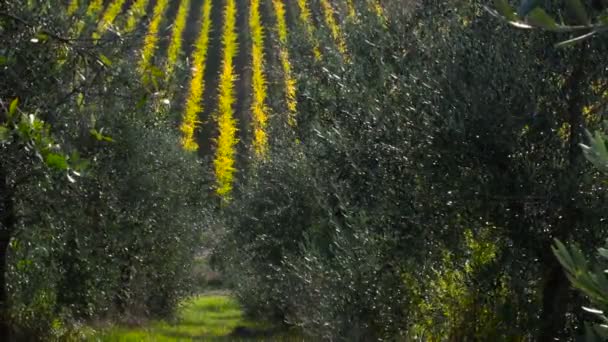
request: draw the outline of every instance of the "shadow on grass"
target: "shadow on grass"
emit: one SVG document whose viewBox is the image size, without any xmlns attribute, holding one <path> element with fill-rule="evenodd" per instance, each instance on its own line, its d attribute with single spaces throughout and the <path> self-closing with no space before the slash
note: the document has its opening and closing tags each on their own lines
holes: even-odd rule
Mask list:
<svg viewBox="0 0 608 342">
<path fill-rule="evenodd" d="M 180 307 L 178 318 L 174 323 L 160 322 L 152 323 L 147 326 L 136 328 L 121 327 L 115 326 L 100 332 L 90 341 L 153 341 L 158 342 L 189 341 L 302 341 L 306 340 L 297 334 L 280 330 L 274 325 L 263 322 L 250 321 L 245 318 L 239 304 L 227 294 L 209 294 L 191 298 L 183 303 Z"/>
</svg>

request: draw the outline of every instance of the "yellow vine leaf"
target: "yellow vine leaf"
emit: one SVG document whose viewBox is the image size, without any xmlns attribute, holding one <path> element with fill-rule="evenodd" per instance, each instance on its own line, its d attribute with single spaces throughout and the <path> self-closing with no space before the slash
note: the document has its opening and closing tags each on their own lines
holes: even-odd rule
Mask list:
<svg viewBox="0 0 608 342">
<path fill-rule="evenodd" d="M 87 9 L 86 13 L 87 17 L 92 17 L 96 16 L 100 13 L 103 8 L 104 2 L 103 4 L 103 0 L 92 0 L 87 8 Z"/>
<path fill-rule="evenodd" d="M 212 25 L 211 18 L 212 0 L 204 0 L 202 12 L 202 27 L 196 42 L 192 57 L 193 62 L 192 67 L 192 73 L 182 121 L 180 128 L 182 135 L 181 143 L 183 148 L 188 151 L 196 151 L 199 147 L 195 140 L 194 133 L 199 122 L 198 117 L 203 109 L 201 104 L 204 91 L 204 78 L 209 41 L 209 37 Z"/>
<path fill-rule="evenodd" d="M 97 30 L 97 34 L 100 36 L 113 24 L 117 16 L 119 15 L 126 0 L 114 0 L 108 7 L 102 17 L 98 24 Z"/>
<path fill-rule="evenodd" d="M 96 21 L 100 13 L 103 9 L 103 0 L 92 0 L 89 4 L 85 13 L 85 17 L 77 22 L 74 28 L 75 36 L 79 38 L 85 28 L 86 23 L 89 21 Z M 76 1 L 70 4 L 70 8 L 73 4 L 75 7 L 74 11 L 78 10 L 79 4 L 80 2 Z M 70 9 L 68 7 L 68 12 Z"/>
<path fill-rule="evenodd" d="M 350 19 L 354 19 L 356 16 L 356 12 L 355 7 L 353 3 L 353 0 L 346 0 L 347 10 L 347 17 Z"/>
<path fill-rule="evenodd" d="M 214 162 L 215 173 L 217 185 L 216 191 L 219 196 L 228 201 L 232 190 L 235 171 L 235 149 L 237 141 L 236 135 L 237 129 L 233 106 L 235 101 L 234 86 L 235 75 L 233 61 L 237 53 L 238 46 L 237 39 L 237 35 L 235 31 L 236 25 L 236 16 L 237 12 L 235 0 L 225 0 L 224 21 L 222 41 L 223 51 L 223 63 L 219 83 L 218 113 L 217 115 L 219 135 L 217 139 L 217 143 L 216 154 Z"/>
<path fill-rule="evenodd" d="M 316 60 L 321 60 L 321 54 L 318 42 L 315 37 L 315 28 L 312 21 L 312 16 L 308 4 L 307 0 L 298 0 L 299 10 L 300 8 L 300 13 L 299 17 L 301 22 L 305 29 L 309 40 L 313 45 L 313 52 Z"/>
<path fill-rule="evenodd" d="M 80 5 L 80 1 L 78 0 L 71 0 L 71 1 L 68 6 L 67 10 L 67 14 L 70 16 L 74 15 L 77 10 L 79 9 Z"/>
<path fill-rule="evenodd" d="M 253 99 L 251 107 L 253 122 L 253 145 L 254 151 L 257 157 L 263 157 L 266 153 L 268 142 L 266 131 L 268 117 L 266 104 L 267 90 L 266 80 L 264 74 L 264 33 L 261 21 L 259 8 L 260 4 L 259 0 L 251 0 L 250 5 L 249 28 L 250 28 L 252 44 L 251 52 L 252 60 L 252 88 L 253 92 L 252 97 Z"/>
<path fill-rule="evenodd" d="M 288 38 L 288 33 L 286 19 L 286 12 L 285 7 L 282 0 L 273 0 L 273 5 L 275 10 L 276 20 L 276 29 L 278 36 L 280 44 L 286 45 Z"/>
<path fill-rule="evenodd" d="M 146 10 L 149 0 L 135 0 L 128 12 L 127 22 L 124 29 L 124 33 L 129 33 L 133 31 L 137 26 L 142 17 L 145 15 Z"/>
<path fill-rule="evenodd" d="M 158 34 L 160 27 L 165 15 L 166 9 L 167 11 L 169 0 L 158 0 L 153 11 L 153 16 L 148 28 L 141 53 L 141 58 L 139 64 L 139 70 L 145 77 L 145 73 L 150 70 L 152 63 L 152 58 L 153 58 L 157 48 L 159 39 Z"/>
<path fill-rule="evenodd" d="M 190 0 L 182 0 L 180 4 L 176 18 L 173 25 L 173 29 L 167 55 L 167 60 L 165 70 L 165 76 L 168 81 L 173 75 L 175 66 L 182 48 L 182 39 L 184 30 L 186 26 L 186 23 L 190 6 Z"/>
<path fill-rule="evenodd" d="M 325 22 L 330 31 L 332 37 L 337 47 L 339 52 L 343 55 L 347 54 L 346 44 L 343 37 L 335 18 L 335 12 L 329 1 L 330 0 L 319 0 L 323 11 Z"/>
<path fill-rule="evenodd" d="M 273 0 L 276 17 L 276 29 L 279 41 L 279 56 L 283 71 L 286 102 L 289 113 L 288 123 L 292 126 L 296 126 L 295 114 L 297 110 L 296 89 L 296 82 L 292 74 L 291 66 L 288 48 L 288 32 L 287 28 L 285 7 L 282 0 Z"/>
<path fill-rule="evenodd" d="M 102 10 L 104 5 L 103 0 L 93 0 L 88 4 L 85 15 L 85 20 L 81 20 L 76 24 L 75 28 L 76 36 L 80 36 L 85 28 L 86 21 L 96 20 Z"/>
<path fill-rule="evenodd" d="M 379 0 L 371 0 L 367 3 L 369 3 L 370 10 L 374 13 L 381 19 L 386 22 L 386 17 L 384 9 L 382 5 Z"/>
</svg>

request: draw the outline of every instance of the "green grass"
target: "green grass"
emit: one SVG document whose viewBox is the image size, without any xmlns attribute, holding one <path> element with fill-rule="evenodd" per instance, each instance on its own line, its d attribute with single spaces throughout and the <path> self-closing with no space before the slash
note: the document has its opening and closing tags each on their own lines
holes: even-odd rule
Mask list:
<svg viewBox="0 0 608 342">
<path fill-rule="evenodd" d="M 109 341 L 132 342 L 146 341 L 157 342 L 190 341 L 304 341 L 304 339 L 294 334 L 284 333 L 272 333 L 276 331 L 272 325 L 260 322 L 251 321 L 245 318 L 239 305 L 232 297 L 222 294 L 209 294 L 192 298 L 183 303 L 180 309 L 177 320 L 174 324 L 162 321 L 158 322 L 153 322 L 143 327 L 132 328 L 122 327 L 112 327 L 99 332 L 91 337 L 88 341 Z M 242 335 L 237 330 L 244 331 Z"/>
</svg>

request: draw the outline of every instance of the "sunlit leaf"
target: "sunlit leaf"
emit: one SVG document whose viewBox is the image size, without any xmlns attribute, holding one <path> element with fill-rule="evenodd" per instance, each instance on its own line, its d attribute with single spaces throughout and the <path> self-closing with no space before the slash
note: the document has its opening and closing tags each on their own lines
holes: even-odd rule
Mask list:
<svg viewBox="0 0 608 342">
<path fill-rule="evenodd" d="M 41 32 L 40 32 L 36 34 L 36 39 L 40 42 L 46 42 L 49 38 L 48 34 Z"/>
<path fill-rule="evenodd" d="M 82 107 L 84 104 L 84 94 L 82 93 L 78 93 L 78 95 L 76 97 L 76 102 L 79 108 L 83 108 Z"/>
<path fill-rule="evenodd" d="M 499 13 L 507 19 L 507 20 L 512 21 L 517 21 L 517 18 L 516 13 L 513 7 L 509 4 L 507 0 L 494 0 L 494 4 Z"/>
<path fill-rule="evenodd" d="M 93 137 L 95 137 L 95 139 L 99 141 L 114 142 L 114 141 L 111 137 L 103 135 L 102 132 L 99 131 L 95 129 L 91 129 L 90 132 Z"/>
<path fill-rule="evenodd" d="M 18 105 L 19 104 L 19 100 L 20 99 L 16 98 L 10 103 L 9 109 L 9 113 L 12 117 L 17 111 Z"/>
<path fill-rule="evenodd" d="M 548 30 L 554 30 L 558 29 L 558 25 L 554 19 L 546 13 L 543 9 L 539 8 L 535 8 L 530 12 L 527 17 L 529 22 L 537 26 L 544 28 Z"/>
<path fill-rule="evenodd" d="M 112 61 L 106 56 L 104 54 L 100 54 L 99 57 L 100 61 L 106 66 L 110 66 L 112 65 Z"/>
<path fill-rule="evenodd" d="M 8 128 L 4 126 L 0 126 L 0 143 L 7 141 L 10 137 L 10 131 Z"/>
<path fill-rule="evenodd" d="M 59 154 L 54 153 L 51 153 L 47 154 L 44 161 L 47 166 L 58 170 L 65 170 L 68 168 L 68 164 L 66 158 L 63 156 Z"/>
<path fill-rule="evenodd" d="M 152 75 L 157 78 L 164 78 L 165 75 L 163 71 L 157 67 L 155 66 L 151 66 L 150 65 L 149 70 L 151 74 Z"/>
<path fill-rule="evenodd" d="M 567 247 L 559 240 L 555 239 L 554 242 L 555 246 L 552 248 L 555 255 L 558 259 L 564 268 L 565 267 L 568 271 L 573 271 L 575 266 L 574 262 Z"/>
</svg>

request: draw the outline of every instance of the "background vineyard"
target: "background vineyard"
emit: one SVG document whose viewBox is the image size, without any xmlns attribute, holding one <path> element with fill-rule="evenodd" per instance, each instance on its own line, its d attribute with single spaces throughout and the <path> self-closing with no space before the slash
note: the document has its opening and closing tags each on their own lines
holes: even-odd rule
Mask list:
<svg viewBox="0 0 608 342">
<path fill-rule="evenodd" d="M 359 5 L 350 0 L 296 0 L 288 1 L 268 0 L 254 1 L 236 0 L 232 1 L 194 0 L 169 1 L 165 0 L 73 0 L 66 5 L 66 12 L 76 20 L 75 32 L 80 36 L 91 34 L 93 38 L 102 40 L 113 35 L 130 35 L 139 45 L 132 55 L 144 83 L 153 91 L 158 105 L 174 118 L 181 131 L 183 148 L 197 153 L 213 162 L 217 182 L 215 190 L 222 196 L 229 196 L 236 170 L 247 160 L 263 158 L 269 142 L 266 126 L 270 117 L 279 118 L 294 128 L 297 121 L 296 111 L 297 105 L 295 71 L 290 59 L 290 37 L 297 35 L 307 40 L 311 48 L 310 56 L 316 63 L 322 63 L 324 51 L 336 51 L 347 63 L 348 53 L 340 25 L 345 22 L 355 20 L 356 6 L 363 5 L 378 10 L 380 3 L 362 1 Z M 319 46 L 319 34 L 327 34 L 334 46 Z M 268 94 L 268 89 L 280 89 L 282 94 Z"/>
</svg>

